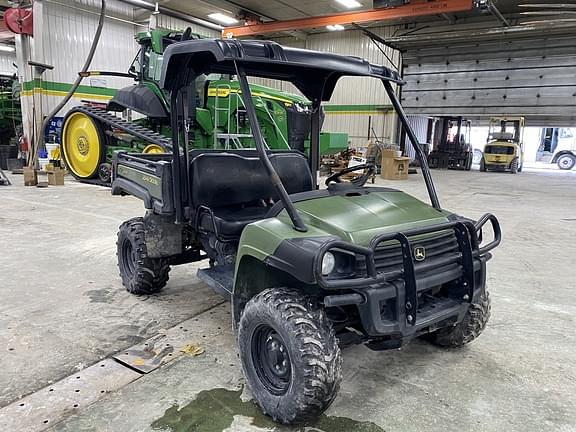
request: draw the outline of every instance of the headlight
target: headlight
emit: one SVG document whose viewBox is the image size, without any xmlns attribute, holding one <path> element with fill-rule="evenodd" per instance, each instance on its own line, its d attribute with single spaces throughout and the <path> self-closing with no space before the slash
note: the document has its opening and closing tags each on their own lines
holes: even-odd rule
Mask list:
<svg viewBox="0 0 576 432">
<path fill-rule="evenodd" d="M 336 260 L 333 254 L 327 251 L 324 255 L 322 262 L 322 275 L 326 276 L 330 274 L 334 269 L 336 264 Z"/>
<path fill-rule="evenodd" d="M 325 252 L 322 262 L 322 276 L 329 276 L 332 278 L 336 278 L 347 277 L 353 275 L 355 270 L 355 255 L 348 253 L 339 251 Z"/>
</svg>

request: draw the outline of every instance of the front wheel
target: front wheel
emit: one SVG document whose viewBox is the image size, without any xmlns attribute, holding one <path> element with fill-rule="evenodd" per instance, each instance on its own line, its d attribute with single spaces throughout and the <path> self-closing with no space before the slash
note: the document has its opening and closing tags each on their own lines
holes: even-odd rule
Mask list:
<svg viewBox="0 0 576 432">
<path fill-rule="evenodd" d="M 484 159 L 482 159 L 480 163 L 480 168 L 479 168 L 481 172 L 486 172 L 486 167 Z"/>
<path fill-rule="evenodd" d="M 149 295 L 160 291 L 166 284 L 169 278 L 170 267 L 167 261 L 161 258 L 152 258 L 148 257 L 145 238 L 143 218 L 137 217 L 124 222 L 119 228 L 117 246 L 117 251 L 118 265 L 123 284 L 128 292 L 138 295 Z"/>
<path fill-rule="evenodd" d="M 241 361 L 247 384 L 251 390 L 256 401 L 264 413 L 281 423 L 299 423 L 318 416 L 332 403 L 338 391 L 341 379 L 341 355 L 333 329 L 323 310 L 310 298 L 304 296 L 294 290 L 282 288 L 266 290 L 255 296 L 247 303 L 240 320 L 238 338 Z"/>
<path fill-rule="evenodd" d="M 433 333 L 427 335 L 427 339 L 432 343 L 439 346 L 453 348 L 460 347 L 471 342 L 479 336 L 485 328 L 489 319 L 491 311 L 491 302 L 487 290 L 477 301 L 471 304 L 463 320 L 454 326 L 440 329 Z"/>
<path fill-rule="evenodd" d="M 565 154 L 560 156 L 557 160 L 557 166 L 562 170 L 571 170 L 576 164 L 576 157 L 573 155 L 569 154 Z"/>
</svg>

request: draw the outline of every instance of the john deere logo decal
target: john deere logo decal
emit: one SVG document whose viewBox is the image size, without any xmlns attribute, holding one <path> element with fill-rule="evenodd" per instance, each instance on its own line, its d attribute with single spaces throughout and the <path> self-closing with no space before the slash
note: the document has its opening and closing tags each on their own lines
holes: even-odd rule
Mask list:
<svg viewBox="0 0 576 432">
<path fill-rule="evenodd" d="M 426 257 L 426 252 L 424 247 L 420 246 L 417 246 L 413 248 L 413 251 L 414 259 L 419 262 L 424 261 Z"/>
</svg>

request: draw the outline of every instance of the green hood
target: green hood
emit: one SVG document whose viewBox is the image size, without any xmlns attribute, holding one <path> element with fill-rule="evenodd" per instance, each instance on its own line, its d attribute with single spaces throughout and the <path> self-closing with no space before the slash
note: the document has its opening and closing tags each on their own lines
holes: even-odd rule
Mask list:
<svg viewBox="0 0 576 432">
<path fill-rule="evenodd" d="M 355 196 L 332 196 L 299 202 L 295 204 L 306 224 L 328 234 L 337 236 L 346 241 L 361 245 L 367 245 L 373 237 L 379 234 L 399 231 L 446 222 L 449 212 L 439 211 L 427 204 L 409 195 L 399 191 L 384 191 Z"/>
</svg>

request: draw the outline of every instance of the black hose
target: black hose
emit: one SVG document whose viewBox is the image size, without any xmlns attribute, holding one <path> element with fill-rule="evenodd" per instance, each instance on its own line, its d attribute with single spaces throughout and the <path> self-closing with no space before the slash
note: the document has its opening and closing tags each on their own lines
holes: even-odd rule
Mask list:
<svg viewBox="0 0 576 432">
<path fill-rule="evenodd" d="M 94 56 L 102 32 L 106 9 L 106 0 L 101 0 L 101 8 L 98 25 L 91 47 L 83 67 L 80 72 L 83 73 L 88 71 Z M 43 122 L 41 131 L 43 144 L 45 138 L 44 133 L 50 121 L 65 105 L 71 98 L 76 91 L 84 77 L 79 74 L 72 86 L 64 98 L 60 102 L 45 118 Z"/>
</svg>

